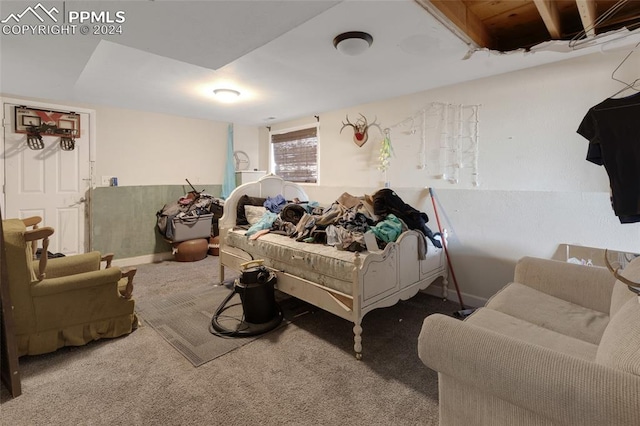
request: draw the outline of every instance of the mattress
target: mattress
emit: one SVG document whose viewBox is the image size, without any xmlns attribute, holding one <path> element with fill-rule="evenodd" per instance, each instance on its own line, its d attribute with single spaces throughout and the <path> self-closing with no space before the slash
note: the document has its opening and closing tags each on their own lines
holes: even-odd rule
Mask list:
<svg viewBox="0 0 640 426">
<path fill-rule="evenodd" d="M 354 263 L 355 253 L 347 251 L 342 251 L 328 245 L 299 242 L 289 237 L 278 234 L 268 233 L 255 240 L 250 240 L 244 235 L 246 231 L 242 230 L 233 230 L 227 235 L 226 244 L 243 250 L 251 254 L 254 259 L 263 259 L 266 266 L 313 282 L 340 292 L 351 295 L 355 267 Z M 363 262 L 368 252 L 362 252 L 358 254 Z"/>
</svg>

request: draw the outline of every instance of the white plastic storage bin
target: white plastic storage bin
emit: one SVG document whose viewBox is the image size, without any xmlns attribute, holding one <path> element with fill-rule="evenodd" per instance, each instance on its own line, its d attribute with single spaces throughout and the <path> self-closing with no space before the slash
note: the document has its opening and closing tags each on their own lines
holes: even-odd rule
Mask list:
<svg viewBox="0 0 640 426">
<path fill-rule="evenodd" d="M 209 239 L 211 232 L 213 214 L 205 214 L 198 216 L 185 216 L 180 218 L 176 217 L 173 218 L 174 232 L 173 242 L 179 242 L 196 239 L 204 238 Z"/>
</svg>

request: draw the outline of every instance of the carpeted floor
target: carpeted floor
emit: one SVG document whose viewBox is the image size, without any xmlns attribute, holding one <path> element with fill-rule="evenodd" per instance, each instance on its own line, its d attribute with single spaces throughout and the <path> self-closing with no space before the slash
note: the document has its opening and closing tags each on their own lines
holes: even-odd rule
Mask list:
<svg viewBox="0 0 640 426">
<path fill-rule="evenodd" d="M 453 313 L 458 304 L 419 293 L 416 297 L 391 307 L 370 312 L 363 320 L 363 361 L 356 361 L 353 355 L 352 324 L 326 312 L 317 309 L 262 337 L 196 368 L 152 328 L 144 324 L 130 335 L 117 339 L 97 341 L 82 347 L 68 347 L 46 355 L 20 358 L 23 395 L 12 400 L 3 385 L 0 406 L 2 424 L 23 425 L 306 425 L 436 425 L 438 416 L 437 375 L 421 363 L 417 356 L 417 339 L 423 318 L 433 312 Z M 139 266 L 134 296 L 138 301 L 162 294 L 169 295 L 217 285 L 217 257 L 209 257 L 203 261 L 189 263 L 167 262 Z"/>
<path fill-rule="evenodd" d="M 144 298 L 138 301 L 137 312 L 140 321 L 150 326 L 196 367 L 201 365 L 240 347 L 256 339 L 265 336 L 270 330 L 253 336 L 230 336 L 223 332 L 211 333 L 209 327 L 214 313 L 229 295 L 233 288 L 233 284 L 225 286 L 199 287 L 193 290 L 187 289 L 177 293 Z M 219 317 L 216 323 L 232 332 L 238 330 L 254 331 L 259 329 L 260 325 L 252 326 L 242 322 L 243 312 L 240 296 L 235 292 Z M 266 325 L 273 328 L 284 326 L 310 309 L 310 305 L 291 297 L 286 297 L 278 292 L 278 306 L 283 314 L 275 317 L 273 323 L 267 321 Z M 279 317 L 281 322 L 277 323 Z"/>
</svg>

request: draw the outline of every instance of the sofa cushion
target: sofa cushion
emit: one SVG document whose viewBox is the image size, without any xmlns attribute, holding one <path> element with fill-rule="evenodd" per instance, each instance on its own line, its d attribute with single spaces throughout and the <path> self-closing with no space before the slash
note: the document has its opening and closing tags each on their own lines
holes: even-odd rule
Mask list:
<svg viewBox="0 0 640 426">
<path fill-rule="evenodd" d="M 629 289 L 627 285 L 618 280 L 615 284 L 612 294 L 610 308 L 610 316 L 613 317 L 622 306 L 630 299 L 634 297 L 634 294 Z M 640 257 L 637 257 L 624 268 L 620 273 L 623 276 L 634 282 L 640 283 Z"/>
<path fill-rule="evenodd" d="M 609 320 L 608 315 L 552 296 L 519 283 L 510 283 L 490 299 L 486 306 L 493 309 L 534 324 L 541 327 L 597 345 L 600 340 Z"/>
<path fill-rule="evenodd" d="M 545 347 L 549 349 L 589 361 L 595 361 L 598 346 L 594 344 L 553 331 L 504 313 L 487 308 L 482 308 L 475 311 L 471 316 L 466 319 L 469 323 L 530 343 Z"/>
<path fill-rule="evenodd" d="M 640 376 L 640 299 L 634 295 L 633 300 L 628 300 L 611 319 L 603 335 L 597 352 L 596 359 L 597 363 Z M 627 291 L 632 294 L 628 289 Z"/>
<path fill-rule="evenodd" d="M 517 262 L 512 281 L 523 284 L 549 295 L 577 304 L 584 307 L 602 312 L 609 315 L 610 311 L 610 300 L 611 292 L 615 279 L 607 268 L 601 267 L 579 265 L 555 260 L 527 257 L 523 257 Z"/>
</svg>

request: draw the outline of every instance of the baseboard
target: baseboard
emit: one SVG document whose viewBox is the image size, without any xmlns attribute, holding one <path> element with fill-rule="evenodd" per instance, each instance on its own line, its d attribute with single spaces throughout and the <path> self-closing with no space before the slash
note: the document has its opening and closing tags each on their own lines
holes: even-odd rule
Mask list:
<svg viewBox="0 0 640 426">
<path fill-rule="evenodd" d="M 484 306 L 488 299 L 469 294 L 467 293 L 461 292 L 462 299 L 465 307 L 471 307 L 475 308 Z M 423 291 L 427 294 L 441 298 L 443 294 L 442 284 L 433 284 Z M 447 300 L 455 302 L 459 302 L 458 296 L 456 290 L 449 284 L 447 291 Z"/>
<path fill-rule="evenodd" d="M 153 263 L 162 261 L 166 260 L 170 260 L 174 258 L 173 254 L 170 252 L 163 252 L 161 253 L 155 253 L 150 255 L 146 255 L 140 256 L 121 259 L 114 259 L 112 263 L 113 266 L 124 267 Z"/>
</svg>

